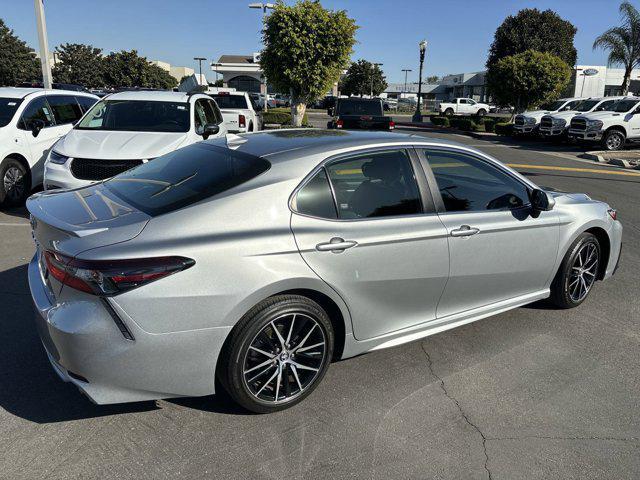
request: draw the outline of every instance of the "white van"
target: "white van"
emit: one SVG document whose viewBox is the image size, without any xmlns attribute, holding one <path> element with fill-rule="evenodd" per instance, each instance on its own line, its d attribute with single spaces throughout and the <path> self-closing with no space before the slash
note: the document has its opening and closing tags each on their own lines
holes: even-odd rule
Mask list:
<svg viewBox="0 0 640 480">
<path fill-rule="evenodd" d="M 45 164 L 44 183 L 45 190 L 60 188 L 76 188 L 107 179 L 157 157 L 202 140 L 226 135 L 227 131 L 221 112 L 214 100 L 206 94 L 163 91 L 127 91 L 106 96 L 93 106 L 66 136 L 53 146 Z"/>
<path fill-rule="evenodd" d="M 0 204 L 12 206 L 22 204 L 32 189 L 42 183 L 44 163 L 53 144 L 70 131 L 73 126 L 92 105 L 98 100 L 97 96 L 82 92 L 61 90 L 47 90 L 39 88 L 25 88 L 4 87 L 0 89 Z"/>
</svg>

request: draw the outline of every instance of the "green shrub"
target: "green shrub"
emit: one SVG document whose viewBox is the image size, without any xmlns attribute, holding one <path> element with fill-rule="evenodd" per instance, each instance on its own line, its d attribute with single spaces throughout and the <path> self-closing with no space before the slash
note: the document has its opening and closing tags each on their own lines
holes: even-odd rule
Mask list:
<svg viewBox="0 0 640 480">
<path fill-rule="evenodd" d="M 513 130 L 513 124 L 508 122 L 498 122 L 500 123 L 496 123 L 494 129 L 496 134 L 501 135 L 511 135 Z"/>
<path fill-rule="evenodd" d="M 430 118 L 432 123 L 436 126 L 445 127 L 449 127 L 450 123 L 449 118 L 442 116 L 431 116 Z"/>
<path fill-rule="evenodd" d="M 291 125 L 292 121 L 290 110 L 287 108 L 272 108 L 265 112 L 262 113 L 263 124 Z M 303 125 L 308 124 L 308 118 L 306 112 L 303 118 Z"/>
<path fill-rule="evenodd" d="M 463 131 L 473 131 L 477 130 L 478 126 L 474 121 L 467 118 L 459 118 L 455 117 L 450 119 L 450 125 L 453 127 Z"/>
<path fill-rule="evenodd" d="M 497 120 L 492 118 L 485 118 L 484 120 L 484 124 L 485 132 L 494 132 L 495 130 L 495 126 L 497 122 Z"/>
</svg>

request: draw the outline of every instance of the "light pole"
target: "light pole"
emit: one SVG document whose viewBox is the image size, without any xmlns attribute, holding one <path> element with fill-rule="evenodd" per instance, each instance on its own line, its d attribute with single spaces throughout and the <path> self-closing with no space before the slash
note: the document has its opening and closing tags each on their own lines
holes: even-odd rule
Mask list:
<svg viewBox="0 0 640 480">
<path fill-rule="evenodd" d="M 412 72 L 412 69 L 402 69 L 401 71 L 405 73 L 405 77 L 403 93 L 406 93 L 407 85 L 407 78 L 408 72 Z"/>
<path fill-rule="evenodd" d="M 276 4 L 270 3 L 258 2 L 249 4 L 249 8 L 256 9 L 262 9 L 262 23 L 264 26 L 265 17 L 268 9 L 274 9 Z M 264 75 L 264 106 L 263 108 L 265 112 L 268 110 L 268 88 L 266 75 Z"/>
<path fill-rule="evenodd" d="M 412 120 L 415 122 L 422 122 L 422 115 L 420 109 L 421 99 L 421 95 L 422 75 L 424 59 L 427 45 L 427 42 L 424 40 L 419 43 L 420 58 L 419 69 L 419 82 L 417 103 L 417 107 Z"/>
<path fill-rule="evenodd" d="M 370 80 L 370 98 L 373 98 L 373 81 L 374 75 L 376 68 L 383 65 L 383 63 L 372 63 L 371 75 Z"/>
<path fill-rule="evenodd" d="M 202 81 L 202 62 L 208 59 L 205 58 L 207 57 L 194 57 L 193 59 L 199 62 L 199 76 L 198 83 L 200 86 L 200 82 Z"/>
<path fill-rule="evenodd" d="M 40 57 L 42 70 L 43 82 L 43 87 L 46 89 L 51 89 L 52 87 L 51 63 L 49 57 L 47 32 L 44 9 L 43 0 L 34 0 L 35 11 L 36 15 L 37 28 L 39 40 Z"/>
</svg>

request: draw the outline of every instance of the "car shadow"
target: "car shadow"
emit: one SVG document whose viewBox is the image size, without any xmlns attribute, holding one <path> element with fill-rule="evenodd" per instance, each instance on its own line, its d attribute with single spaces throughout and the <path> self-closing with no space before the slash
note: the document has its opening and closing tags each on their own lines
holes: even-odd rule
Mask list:
<svg viewBox="0 0 640 480">
<path fill-rule="evenodd" d="M 29 218 L 29 213 L 25 206 L 21 206 L 19 207 L 4 207 L 0 208 L 0 213 L 8 216 L 27 219 Z"/>
</svg>

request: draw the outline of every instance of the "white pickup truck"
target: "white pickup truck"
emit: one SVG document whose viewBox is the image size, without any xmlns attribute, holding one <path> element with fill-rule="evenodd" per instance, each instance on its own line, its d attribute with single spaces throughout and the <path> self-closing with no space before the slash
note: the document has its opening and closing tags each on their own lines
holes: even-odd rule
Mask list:
<svg viewBox="0 0 640 480">
<path fill-rule="evenodd" d="M 439 108 L 439 112 L 447 116 L 458 115 L 471 115 L 484 116 L 490 111 L 490 105 L 483 103 L 479 103 L 469 98 L 456 98 L 451 101 L 445 102 L 441 102 Z"/>
<path fill-rule="evenodd" d="M 260 130 L 262 126 L 261 119 L 258 112 L 262 109 L 255 105 L 247 92 L 225 91 L 209 94 L 216 102 L 222 113 L 223 119 L 228 131 L 232 133 L 239 133 L 254 132 Z"/>
</svg>

